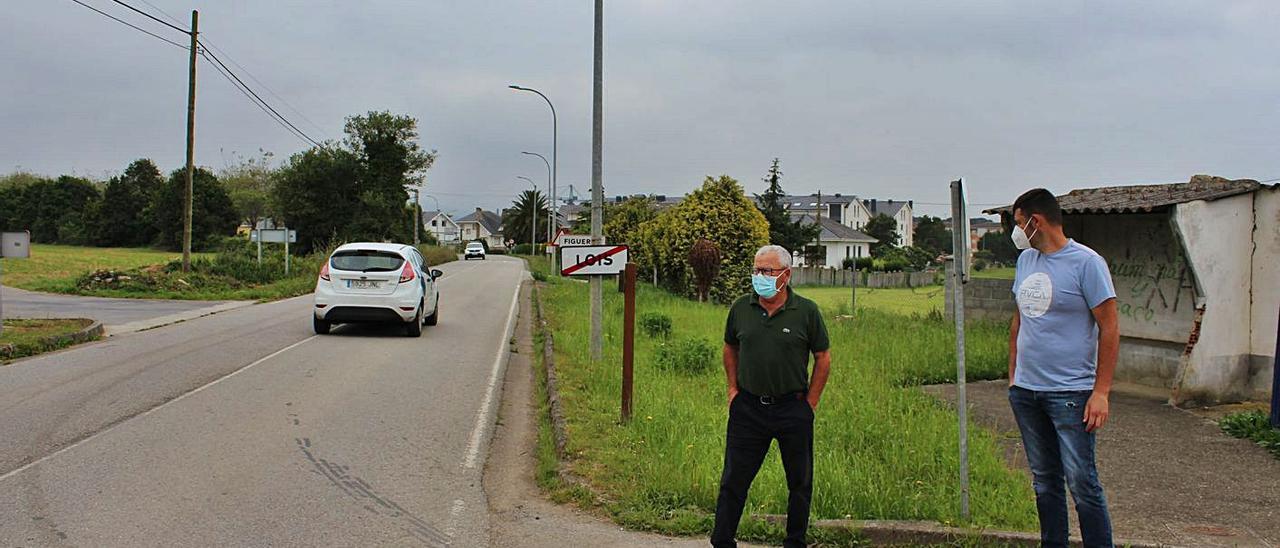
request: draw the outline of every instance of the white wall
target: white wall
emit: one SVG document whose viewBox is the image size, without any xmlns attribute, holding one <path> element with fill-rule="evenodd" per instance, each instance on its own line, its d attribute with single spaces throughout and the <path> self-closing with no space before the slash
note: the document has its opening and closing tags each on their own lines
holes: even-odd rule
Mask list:
<svg viewBox="0 0 1280 548">
<path fill-rule="evenodd" d="M 1253 395 L 1249 387 L 1251 336 L 1251 284 L 1253 280 L 1253 194 L 1246 194 L 1214 201 L 1198 201 L 1176 205 L 1174 218 L 1202 293 L 1203 313 L 1199 335 L 1190 353 L 1185 358 L 1175 383 L 1172 400 L 1176 404 L 1192 401 L 1225 401 L 1245 399 Z"/>
</svg>

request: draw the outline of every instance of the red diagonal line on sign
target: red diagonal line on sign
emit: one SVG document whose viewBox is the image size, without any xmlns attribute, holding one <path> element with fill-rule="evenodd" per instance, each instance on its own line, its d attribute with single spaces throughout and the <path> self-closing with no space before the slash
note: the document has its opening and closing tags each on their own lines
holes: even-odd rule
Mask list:
<svg viewBox="0 0 1280 548">
<path fill-rule="evenodd" d="M 602 259 L 614 255 L 626 249 L 626 246 L 617 246 L 595 257 L 598 264 L 599 259 Z M 562 275 L 569 275 L 589 265 L 585 263 L 580 263 L 567 267 L 562 270 Z"/>
</svg>

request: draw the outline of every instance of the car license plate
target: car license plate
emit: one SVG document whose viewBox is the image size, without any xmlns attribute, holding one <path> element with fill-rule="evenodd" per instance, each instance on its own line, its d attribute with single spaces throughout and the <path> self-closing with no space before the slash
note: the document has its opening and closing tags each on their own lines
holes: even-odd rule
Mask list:
<svg viewBox="0 0 1280 548">
<path fill-rule="evenodd" d="M 379 286 L 379 282 L 370 280 L 348 280 L 347 282 L 348 288 L 355 289 L 377 289 Z"/>
</svg>

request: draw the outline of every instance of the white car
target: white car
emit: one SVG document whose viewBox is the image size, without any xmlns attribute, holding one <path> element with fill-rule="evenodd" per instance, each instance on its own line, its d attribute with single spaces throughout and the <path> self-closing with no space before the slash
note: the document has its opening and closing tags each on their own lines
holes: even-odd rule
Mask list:
<svg viewBox="0 0 1280 548">
<path fill-rule="evenodd" d="M 444 274 L 429 267 L 417 249 L 409 245 L 389 243 L 354 243 L 344 245 L 335 250 L 321 268 L 314 295 L 313 327 L 316 334 L 327 334 L 333 324 L 375 322 L 404 324 L 406 335 L 416 337 L 421 335 L 423 325 L 436 325 L 439 318 L 439 298 L 437 279 Z"/>
<path fill-rule="evenodd" d="M 486 255 L 483 243 L 479 242 L 471 242 L 466 245 L 464 252 L 464 260 L 469 260 L 474 257 L 478 257 L 479 259 L 484 260 Z"/>
</svg>

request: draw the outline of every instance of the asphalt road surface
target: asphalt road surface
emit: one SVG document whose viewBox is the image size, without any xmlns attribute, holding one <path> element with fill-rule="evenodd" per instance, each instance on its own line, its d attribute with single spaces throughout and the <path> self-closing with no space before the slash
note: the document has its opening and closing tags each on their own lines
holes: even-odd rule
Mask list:
<svg viewBox="0 0 1280 548">
<path fill-rule="evenodd" d="M 2 313 L 4 318 L 85 318 L 102 321 L 109 334 L 119 334 L 167 324 L 182 319 L 191 319 L 217 311 L 221 311 L 246 305 L 251 303 L 233 301 L 194 301 L 106 298 L 51 294 L 27 291 L 9 287 L 2 287 L 3 299 Z"/>
<path fill-rule="evenodd" d="M 0 546 L 470 546 L 487 544 L 489 524 L 481 478 L 506 359 L 518 288 L 525 275 L 521 262 L 500 256 L 483 262 L 453 262 L 442 267 L 440 322 L 417 339 L 402 337 L 399 327 L 343 326 L 320 338 L 310 333 L 310 296 L 236 310 L 108 340 L 0 368 Z"/>
</svg>

